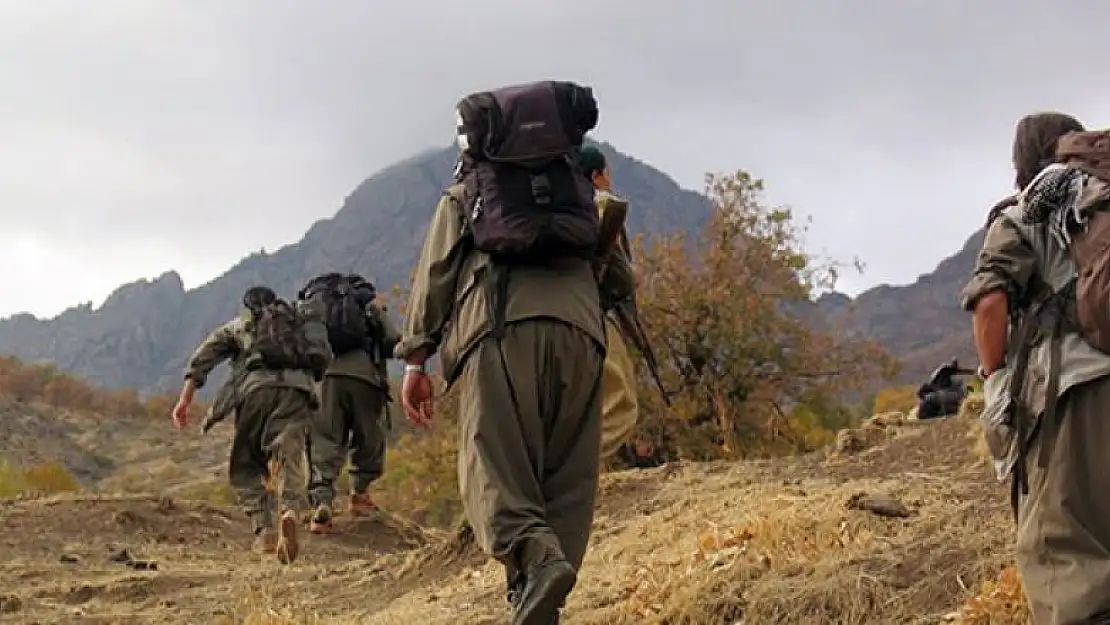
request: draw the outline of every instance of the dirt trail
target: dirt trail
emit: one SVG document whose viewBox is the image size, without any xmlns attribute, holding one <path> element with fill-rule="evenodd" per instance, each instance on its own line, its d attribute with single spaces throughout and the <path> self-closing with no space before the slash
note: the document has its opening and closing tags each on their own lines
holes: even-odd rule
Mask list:
<svg viewBox="0 0 1110 625">
<path fill-rule="evenodd" d="M 821 456 L 746 463 L 685 464 L 605 476 L 591 551 L 564 620 L 569 624 L 896 623 L 941 623 L 1006 562 L 1010 535 L 1004 492 L 974 453 L 970 421 L 956 420 L 891 427 L 888 440 L 860 455 L 827 461 Z M 237 509 L 147 496 L 123 498 L 58 498 L 0 503 L 0 623 L 348 623 L 422 625 L 506 623 L 502 573 L 450 535 L 427 531 L 390 517 L 345 522 L 341 536 L 307 537 L 302 558 L 289 568 L 248 552 L 251 537 Z M 891 498 L 907 506 L 908 516 L 893 519 L 848 507 L 857 493 Z M 158 570 L 138 570 L 111 557 L 124 548 L 134 558 L 156 562 Z"/>
</svg>

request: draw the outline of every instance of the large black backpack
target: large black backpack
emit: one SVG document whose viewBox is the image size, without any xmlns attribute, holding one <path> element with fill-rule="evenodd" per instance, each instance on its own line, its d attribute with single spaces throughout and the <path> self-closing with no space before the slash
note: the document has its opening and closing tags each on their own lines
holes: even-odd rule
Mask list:
<svg viewBox="0 0 1110 625">
<path fill-rule="evenodd" d="M 471 94 L 458 102 L 458 142 L 462 152 L 459 173 L 464 192 L 463 210 L 477 249 L 509 262 L 532 263 L 565 256 L 592 258 L 598 244 L 599 219 L 591 183 L 579 172 L 579 153 L 585 134 L 596 126 L 599 111 L 591 89 L 568 82 L 542 81 Z"/>
<path fill-rule="evenodd" d="M 329 343 L 334 354 L 339 355 L 359 349 L 367 349 L 370 338 L 370 325 L 367 318 L 366 307 L 375 297 L 376 293 L 372 284 L 360 276 L 352 274 L 347 276 L 337 273 L 328 273 L 312 279 L 299 294 L 300 299 L 320 301 L 323 305 Z"/>
</svg>

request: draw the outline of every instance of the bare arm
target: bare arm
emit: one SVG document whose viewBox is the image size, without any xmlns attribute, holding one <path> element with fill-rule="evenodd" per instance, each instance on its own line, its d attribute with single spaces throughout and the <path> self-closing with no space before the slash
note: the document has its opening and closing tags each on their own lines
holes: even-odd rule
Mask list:
<svg viewBox="0 0 1110 625">
<path fill-rule="evenodd" d="M 973 336 L 981 367 L 986 374 L 992 373 L 1005 364 L 1010 307 L 1023 299 L 1039 261 L 1035 251 L 1009 216 L 1004 213 L 990 224 L 971 276 L 960 297 L 962 307 L 973 313 L 972 322 Z"/>
<path fill-rule="evenodd" d="M 1008 296 L 1004 290 L 995 290 L 979 298 L 974 308 L 972 323 L 975 346 L 984 374 L 989 375 L 1003 366 L 1005 359 L 1009 314 Z"/>
</svg>

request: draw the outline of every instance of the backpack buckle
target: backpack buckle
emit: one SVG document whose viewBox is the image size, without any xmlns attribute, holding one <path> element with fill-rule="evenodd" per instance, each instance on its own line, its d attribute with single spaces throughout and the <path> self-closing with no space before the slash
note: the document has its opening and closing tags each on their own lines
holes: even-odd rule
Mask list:
<svg viewBox="0 0 1110 625">
<path fill-rule="evenodd" d="M 551 184 L 549 179 L 546 174 L 531 175 L 531 186 L 532 194 L 538 205 L 545 206 L 551 203 Z"/>
</svg>

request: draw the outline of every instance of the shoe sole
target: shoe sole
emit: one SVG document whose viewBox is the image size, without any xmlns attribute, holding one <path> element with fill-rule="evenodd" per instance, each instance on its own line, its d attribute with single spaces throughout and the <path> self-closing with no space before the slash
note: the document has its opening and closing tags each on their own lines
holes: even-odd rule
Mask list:
<svg viewBox="0 0 1110 625">
<path fill-rule="evenodd" d="M 513 625 L 550 625 L 557 622 L 560 607 L 573 588 L 576 582 L 576 574 L 572 568 L 566 568 L 558 575 L 550 577 L 544 586 L 536 588 L 533 593 L 536 598 L 528 605 L 522 607 L 520 611 L 513 621 Z"/>
<path fill-rule="evenodd" d="M 280 525 L 280 532 L 276 552 L 278 560 L 283 564 L 289 564 L 296 560 L 299 550 L 299 546 L 297 538 L 298 525 L 298 521 L 293 515 L 287 515 L 282 518 Z"/>
</svg>

